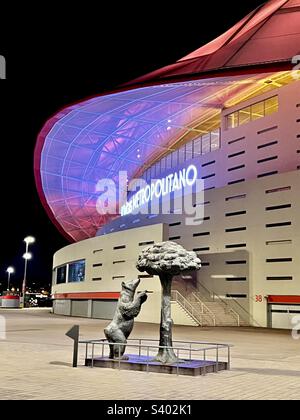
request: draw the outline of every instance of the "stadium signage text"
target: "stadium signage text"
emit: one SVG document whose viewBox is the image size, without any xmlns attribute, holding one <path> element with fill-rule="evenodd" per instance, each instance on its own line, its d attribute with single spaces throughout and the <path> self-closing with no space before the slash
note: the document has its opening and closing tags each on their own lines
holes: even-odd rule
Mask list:
<svg viewBox="0 0 300 420">
<path fill-rule="evenodd" d="M 158 200 L 163 197 L 168 196 L 172 193 L 183 190 L 188 187 L 192 187 L 196 182 L 198 178 L 198 171 L 196 165 L 190 165 L 189 167 L 178 172 L 173 173 L 161 179 L 153 181 L 151 185 L 147 185 L 146 187 L 139 190 L 126 204 L 122 206 L 121 211 L 121 215 L 124 216 L 131 214 L 137 210 L 145 205 L 150 203 L 154 199 Z"/>
</svg>

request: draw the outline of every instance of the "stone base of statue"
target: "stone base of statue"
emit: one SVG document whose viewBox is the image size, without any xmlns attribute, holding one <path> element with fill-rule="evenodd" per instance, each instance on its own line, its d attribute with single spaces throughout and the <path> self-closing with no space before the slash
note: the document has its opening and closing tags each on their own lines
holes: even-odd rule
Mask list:
<svg viewBox="0 0 300 420">
<path fill-rule="evenodd" d="M 85 361 L 85 366 L 103 368 L 148 372 L 192 376 L 196 376 L 205 375 L 211 373 L 215 373 L 229 369 L 229 365 L 227 362 L 223 362 L 196 360 L 182 360 L 173 364 L 163 364 L 154 361 L 153 357 L 133 355 L 127 354 L 128 360 L 109 359 L 108 357 L 95 357 L 94 359 L 88 358 Z"/>
</svg>

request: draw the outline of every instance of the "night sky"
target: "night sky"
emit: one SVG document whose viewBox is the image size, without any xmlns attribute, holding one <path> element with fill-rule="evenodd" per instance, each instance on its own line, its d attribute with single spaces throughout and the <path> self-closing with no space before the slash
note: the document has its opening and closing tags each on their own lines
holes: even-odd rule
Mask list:
<svg viewBox="0 0 300 420">
<path fill-rule="evenodd" d="M 204 10 L 202 1 L 182 2 L 180 6 L 171 2 L 140 2 L 140 10 L 132 3 L 126 1 L 122 7 L 116 2 L 103 6 L 101 1 L 95 10 L 90 3 L 70 3 L 70 9 L 62 13 L 60 7 L 51 2 L 48 6 L 43 2 L 41 6 L 14 6 L 16 10 L 2 10 L 1 19 L 6 24 L 0 28 L 0 55 L 5 55 L 7 62 L 7 81 L 0 80 L 1 123 L 0 127 L 1 149 L 1 219 L 0 290 L 6 287 L 6 267 L 11 264 L 17 269 L 12 282 L 15 287 L 21 286 L 23 270 L 24 237 L 30 234 L 36 237 L 36 242 L 31 249 L 35 257 L 29 264 L 28 285 L 50 286 L 53 253 L 68 243 L 50 222 L 37 196 L 33 173 L 33 152 L 37 136 L 45 121 L 64 106 L 90 96 L 96 95 L 177 60 L 223 33 L 252 10 L 261 4 L 261 0 L 251 0 L 243 1 L 229 0 L 221 2 L 207 2 Z"/>
</svg>

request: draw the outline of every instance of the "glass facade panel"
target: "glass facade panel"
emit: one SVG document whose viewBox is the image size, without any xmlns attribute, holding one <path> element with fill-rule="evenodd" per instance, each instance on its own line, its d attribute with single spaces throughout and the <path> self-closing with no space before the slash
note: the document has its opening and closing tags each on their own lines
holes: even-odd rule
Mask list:
<svg viewBox="0 0 300 420">
<path fill-rule="evenodd" d="M 56 270 L 56 284 L 62 284 L 66 283 L 66 279 L 67 267 L 66 265 L 64 266 L 58 267 Z"/>
<path fill-rule="evenodd" d="M 248 123 L 251 121 L 251 110 L 250 106 L 239 111 L 239 124 L 240 126 Z"/>
<path fill-rule="evenodd" d="M 178 166 L 178 151 L 176 151 L 172 153 L 172 167 L 174 167 Z"/>
<path fill-rule="evenodd" d="M 251 106 L 251 113 L 252 121 L 254 121 L 256 120 L 264 117 L 264 102 L 260 102 L 260 103 L 255 104 Z"/>
<path fill-rule="evenodd" d="M 209 153 L 210 153 L 211 149 L 210 144 L 210 134 L 208 134 L 202 137 L 202 153 L 203 155 Z"/>
<path fill-rule="evenodd" d="M 239 118 L 238 111 L 227 116 L 227 129 L 235 128 L 238 127 L 238 116 Z"/>
<path fill-rule="evenodd" d="M 170 169 L 172 166 L 172 159 L 171 155 L 172 154 L 168 155 L 166 159 L 167 163 L 167 169 Z"/>
<path fill-rule="evenodd" d="M 274 113 L 278 112 L 279 104 L 278 100 L 278 96 L 271 98 L 265 101 L 265 116 L 271 115 Z"/>
<path fill-rule="evenodd" d="M 277 95 L 273 97 L 255 104 L 251 105 L 251 107 L 247 107 L 240 110 L 227 116 L 226 117 L 226 125 L 227 129 L 238 127 L 248 123 L 272 114 L 278 112 L 279 108 L 279 100 Z"/>
<path fill-rule="evenodd" d="M 220 129 L 217 130 L 212 132 L 211 135 L 211 151 L 219 150 L 220 148 Z"/>
<path fill-rule="evenodd" d="M 178 164 L 183 164 L 185 161 L 185 146 L 184 146 L 180 148 L 178 152 L 179 154 L 179 160 Z"/>
<path fill-rule="evenodd" d="M 70 283 L 83 282 L 85 279 L 85 260 L 79 260 L 81 261 L 74 262 L 69 264 L 69 268 L 68 281 Z"/>
<path fill-rule="evenodd" d="M 194 155 L 193 157 L 193 143 L 192 141 L 186 144 L 186 160 L 190 160 L 193 159 Z"/>
<path fill-rule="evenodd" d="M 194 140 L 194 157 L 200 156 L 202 153 L 202 143 L 201 138 L 197 138 L 199 139 Z"/>
</svg>

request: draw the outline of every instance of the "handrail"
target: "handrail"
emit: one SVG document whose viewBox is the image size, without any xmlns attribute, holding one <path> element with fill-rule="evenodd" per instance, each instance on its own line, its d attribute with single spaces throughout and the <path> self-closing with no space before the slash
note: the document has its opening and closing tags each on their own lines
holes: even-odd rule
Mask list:
<svg viewBox="0 0 300 420">
<path fill-rule="evenodd" d="M 171 293 L 171 298 L 186 310 L 193 319 L 201 325 L 199 326 L 203 326 L 202 317 L 203 314 L 199 313 L 194 307 L 181 293 L 176 290 L 172 290 Z"/>
<path fill-rule="evenodd" d="M 231 366 L 231 349 L 233 346 L 229 344 L 220 344 L 204 342 L 195 342 L 173 341 L 173 343 L 182 344 L 185 346 L 162 346 L 159 344 L 143 344 L 143 342 L 148 343 L 150 342 L 159 343 L 159 340 L 137 338 L 126 340 L 130 342 L 136 341 L 136 344 L 131 344 L 126 341 L 126 347 L 131 348 L 138 348 L 138 355 L 142 356 L 142 350 L 145 349 L 147 354 L 146 365 L 147 372 L 149 372 L 149 366 L 151 362 L 150 351 L 164 349 L 172 349 L 177 354 L 177 359 L 173 364 L 177 369 L 177 376 L 179 373 L 180 364 L 187 361 L 198 360 L 199 353 L 203 354 L 201 361 L 207 361 L 207 352 L 216 351 L 215 355 L 216 373 L 218 373 L 220 364 L 223 357 L 227 359 L 227 363 L 225 369 L 230 370 Z M 121 349 L 124 345 L 124 343 L 120 343 L 110 342 L 106 339 L 95 340 L 80 340 L 78 344 L 85 344 L 85 364 L 90 357 L 91 368 L 94 368 L 95 354 L 95 345 L 102 345 L 102 358 L 105 358 L 105 347 L 114 346 L 119 347 L 119 357 L 115 358 L 115 360 L 118 364 L 119 370 L 121 369 L 122 358 Z M 180 355 L 183 351 L 189 355 L 188 358 L 180 359 Z M 222 350 L 227 350 L 227 355 L 222 356 L 219 351 Z M 89 345 L 92 345 L 91 356 L 89 357 Z M 197 359 L 193 359 L 193 353 L 197 355 Z M 205 369 L 203 374 L 206 374 L 206 367 Z M 201 347 L 196 348 L 196 345 Z"/>
<path fill-rule="evenodd" d="M 213 297 L 213 301 L 215 301 L 215 298 L 220 301 L 225 305 L 225 307 L 229 309 L 229 313 L 230 311 L 236 319 L 237 321 L 238 326 L 240 326 L 240 315 L 232 308 L 230 306 L 227 302 L 214 292 L 213 292 L 209 290 L 204 286 L 202 284 L 198 283 L 209 295 L 211 298 L 211 296 Z M 245 311 L 245 310 L 234 298 L 233 300 Z"/>
<path fill-rule="evenodd" d="M 210 310 L 204 302 L 200 300 L 198 296 L 193 292 L 192 294 L 195 299 L 200 303 L 202 307 L 202 312 L 204 308 L 208 313 L 208 315 L 212 318 L 214 326 L 216 326 L 216 317 L 214 313 Z"/>
</svg>

